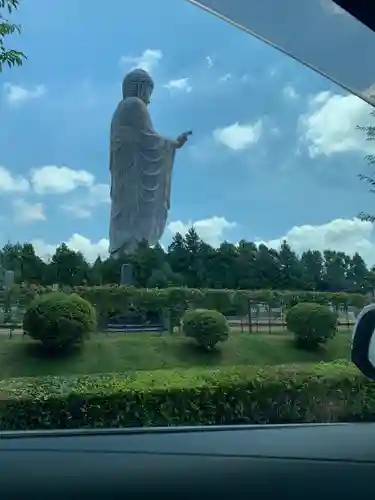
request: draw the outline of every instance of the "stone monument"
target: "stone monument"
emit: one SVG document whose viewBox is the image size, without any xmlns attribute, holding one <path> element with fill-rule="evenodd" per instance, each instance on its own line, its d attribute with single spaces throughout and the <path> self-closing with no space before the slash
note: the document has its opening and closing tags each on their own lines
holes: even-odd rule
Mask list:
<svg viewBox="0 0 375 500">
<path fill-rule="evenodd" d="M 121 269 L 120 284 L 129 286 L 133 285 L 134 281 L 134 275 L 133 266 L 130 264 L 122 264 Z"/>
<path fill-rule="evenodd" d="M 4 289 L 8 291 L 11 290 L 14 283 L 15 278 L 15 274 L 13 270 L 6 270 L 4 274 Z"/>
<path fill-rule="evenodd" d="M 110 164 L 111 186 L 110 194 L 111 206 L 109 237 L 109 253 L 114 259 L 124 254 L 131 254 L 136 251 L 140 242 L 146 240 L 151 247 L 159 241 L 165 229 L 170 203 L 172 174 L 176 150 L 182 148 L 192 131 L 185 132 L 174 140 L 162 137 L 154 130 L 148 110 L 148 106 L 154 86 L 151 76 L 143 69 L 135 69 L 125 76 L 122 86 L 123 98 L 117 107 L 112 118 L 110 134 Z M 133 275 L 125 268 L 121 273 L 123 277 Z"/>
</svg>

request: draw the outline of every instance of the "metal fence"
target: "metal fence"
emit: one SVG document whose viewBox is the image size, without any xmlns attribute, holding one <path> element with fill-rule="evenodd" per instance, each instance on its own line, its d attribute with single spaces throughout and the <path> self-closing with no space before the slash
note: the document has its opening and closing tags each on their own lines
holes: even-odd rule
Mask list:
<svg viewBox="0 0 375 500">
<path fill-rule="evenodd" d="M 281 305 L 272 307 L 265 303 L 261 303 L 249 302 L 248 313 L 242 316 L 230 316 L 227 318 L 230 325 L 233 329 L 238 329 L 242 332 L 248 331 L 250 333 L 263 332 L 274 333 L 286 330 L 286 314 L 287 308 Z M 336 308 L 328 303 L 328 307 L 338 315 L 338 329 L 347 330 L 353 327 L 355 323 L 355 319 L 358 311 L 354 308 L 349 307 L 348 309 L 340 308 Z"/>
<path fill-rule="evenodd" d="M 273 307 L 266 303 L 249 301 L 247 313 L 241 316 L 228 316 L 227 318 L 229 323 L 232 328 L 241 332 L 258 333 L 275 333 L 286 330 L 286 307 L 282 305 L 274 306 Z M 0 295 L 0 334 L 7 334 L 10 338 L 14 334 L 23 334 L 22 325 L 22 321 L 26 306 L 21 300 L 11 300 L 11 296 L 3 292 Z M 334 308 L 333 305 L 327 305 L 338 314 L 338 329 L 347 330 L 353 327 L 358 310 L 350 307 L 346 309 L 342 308 Z"/>
<path fill-rule="evenodd" d="M 11 294 L 5 291 L 0 294 L 0 334 L 4 335 L 8 335 L 10 338 L 15 333 L 23 334 L 22 325 L 23 317 L 25 312 L 26 306 L 20 299 L 12 300 Z"/>
</svg>

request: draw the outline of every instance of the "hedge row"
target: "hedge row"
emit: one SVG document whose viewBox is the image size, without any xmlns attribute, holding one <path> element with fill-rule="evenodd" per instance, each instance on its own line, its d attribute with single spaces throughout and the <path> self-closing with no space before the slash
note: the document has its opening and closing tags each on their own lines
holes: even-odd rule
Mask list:
<svg viewBox="0 0 375 500">
<path fill-rule="evenodd" d="M 74 291 L 89 301 L 96 307 L 99 317 L 114 314 L 123 314 L 128 312 L 130 305 L 142 311 L 153 312 L 167 316 L 173 324 L 177 324 L 183 312 L 190 307 L 213 309 L 220 311 L 225 315 L 248 314 L 250 303 L 264 303 L 271 307 L 285 306 L 289 307 L 303 301 L 331 304 L 337 307 L 346 308 L 350 306 L 361 308 L 367 303 L 367 296 L 359 294 L 337 293 L 302 292 L 262 290 L 248 291 L 176 288 L 158 289 L 139 289 L 131 287 L 117 286 L 97 286 L 95 287 L 77 287 L 73 289 L 67 289 L 68 292 Z M 36 287 L 18 287 L 12 291 L 13 300 L 18 300 L 26 306 L 36 294 L 49 292 L 52 288 Z"/>
<path fill-rule="evenodd" d="M 375 414 L 375 384 L 362 376 L 354 366 L 343 362 L 328 364 L 277 367 L 264 369 L 238 367 L 218 370 L 198 370 L 138 372 L 126 375 L 110 374 L 93 377 L 50 377 L 0 381 L 0 430 L 83 428 L 113 428 L 131 426 L 158 426 L 212 424 L 333 422 L 350 421 L 373 421 Z"/>
</svg>

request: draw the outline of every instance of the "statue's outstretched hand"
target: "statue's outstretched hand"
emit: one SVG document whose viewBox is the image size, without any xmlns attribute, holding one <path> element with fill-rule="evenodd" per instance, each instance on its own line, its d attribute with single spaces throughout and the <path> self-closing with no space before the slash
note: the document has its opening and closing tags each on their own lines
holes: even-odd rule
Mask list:
<svg viewBox="0 0 375 500">
<path fill-rule="evenodd" d="M 190 130 L 183 133 L 179 136 L 177 138 L 175 142 L 176 142 L 176 148 L 179 149 L 187 142 L 189 136 L 192 135 L 192 131 Z"/>
</svg>

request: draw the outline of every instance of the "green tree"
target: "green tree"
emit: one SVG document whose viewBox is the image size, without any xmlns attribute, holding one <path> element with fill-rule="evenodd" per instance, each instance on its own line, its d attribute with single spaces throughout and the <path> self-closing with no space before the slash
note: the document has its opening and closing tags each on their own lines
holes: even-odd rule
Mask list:
<svg viewBox="0 0 375 500">
<path fill-rule="evenodd" d="M 204 262 L 202 258 L 202 246 L 205 246 L 194 227 L 191 227 L 184 237 L 185 246 L 188 256 L 187 267 L 185 273 L 188 285 L 193 288 L 199 288 L 205 285 L 205 274 Z"/>
<path fill-rule="evenodd" d="M 20 33 L 21 27 L 17 24 L 13 23 L 8 20 L 7 15 L 10 15 L 14 10 L 18 9 L 21 0 L 0 0 L 0 72 L 2 71 L 3 65 L 7 65 L 8 67 L 17 66 L 21 66 L 23 61 L 26 57 L 24 53 L 20 51 L 12 49 L 8 49 L 5 44 L 5 39 L 6 37 L 15 33 Z"/>
<path fill-rule="evenodd" d="M 21 256 L 22 244 L 18 243 L 13 244 L 9 242 L 3 247 L 1 254 L 2 261 L 2 265 L 5 269 L 14 271 L 15 279 L 16 282 L 22 282 L 22 267 Z"/>
<path fill-rule="evenodd" d="M 323 251 L 325 267 L 324 278 L 323 277 L 324 282 L 323 287 L 328 291 L 333 292 L 337 292 L 342 291 L 346 289 L 348 284 L 347 279 L 348 259 L 344 252 L 338 252 L 330 250 Z"/>
<path fill-rule="evenodd" d="M 375 179 L 374 175 L 373 170 L 375 163 L 375 155 L 370 154 L 365 157 L 365 161 L 367 161 L 368 167 L 371 172 L 367 174 L 360 173 L 359 175 L 360 180 L 368 184 L 370 188 L 370 192 L 375 193 Z M 364 126 L 358 125 L 357 130 L 361 132 L 365 135 L 367 141 L 375 141 L 375 125 L 368 125 Z M 375 222 L 375 216 L 367 213 L 362 212 L 358 215 L 360 219 L 366 221 Z M 369 114 L 373 117 L 375 117 L 375 111 L 373 111 Z"/>
<path fill-rule="evenodd" d="M 186 247 L 185 242 L 183 237 L 180 233 L 176 233 L 172 240 L 172 241 L 168 248 L 167 253 L 167 260 L 173 271 L 185 277 L 185 272 L 187 268 L 189 259 L 189 253 Z"/>
<path fill-rule="evenodd" d="M 103 267 L 103 262 L 100 256 L 98 256 L 91 267 L 89 274 L 89 284 L 92 285 L 102 285 L 103 281 L 102 271 Z"/>
<path fill-rule="evenodd" d="M 348 286 L 350 291 L 362 293 L 368 291 L 370 283 L 370 274 L 365 262 L 361 256 L 357 252 L 348 260 L 347 278 Z"/>
<path fill-rule="evenodd" d="M 100 268 L 101 284 L 105 285 L 113 283 L 119 283 L 121 274 L 121 265 L 124 263 L 130 263 L 122 259 L 118 259 L 108 258 L 101 262 Z"/>
<path fill-rule="evenodd" d="M 131 262 L 134 266 L 135 284 L 141 287 L 147 287 L 147 284 L 151 277 L 154 271 L 162 269 L 165 259 L 165 254 L 162 248 L 158 245 L 152 248 L 148 245 L 147 241 L 140 242 L 140 244 L 136 253 L 131 258 Z"/>
<path fill-rule="evenodd" d="M 302 253 L 301 258 L 301 262 L 303 270 L 303 289 L 310 290 L 319 290 L 322 288 L 322 284 L 324 269 L 324 260 L 321 252 L 314 250 L 309 250 Z"/>
<path fill-rule="evenodd" d="M 49 265 L 52 271 L 51 274 L 55 281 L 53 282 L 63 285 L 73 286 L 85 284 L 88 282 L 90 268 L 82 253 L 72 250 L 63 242 L 56 250 Z"/>
<path fill-rule="evenodd" d="M 295 252 L 291 248 L 288 243 L 284 240 L 281 245 L 279 253 L 279 259 L 281 267 L 280 276 L 280 289 L 300 290 L 303 286 L 302 278 L 303 276 L 303 267 L 300 260 Z"/>
<path fill-rule="evenodd" d="M 144 241 L 133 255 L 124 255 L 118 259 L 108 258 L 104 260 L 98 257 L 93 263 L 89 263 L 80 252 L 75 252 L 64 244 L 60 245 L 47 263 L 35 254 L 35 250 L 30 243 L 7 243 L 0 252 L 2 268 L 15 271 L 15 282 L 37 283 L 45 285 L 59 284 L 72 286 L 81 285 L 119 284 L 121 265 L 130 263 L 134 265 L 135 287 L 154 287 L 187 286 L 199 288 L 236 289 L 310 290 L 339 292 L 346 291 L 366 293 L 375 289 L 375 268 L 369 269 L 361 256 L 357 253 L 352 256 L 328 249 L 322 253 L 316 250 L 308 250 L 300 256 L 284 241 L 278 252 L 261 244 L 258 248 L 254 243 L 242 240 L 236 245 L 224 241 L 217 249 L 200 239 L 195 230 L 191 229 L 184 237 L 177 233 L 166 253 L 160 245 L 150 247 Z"/>
<path fill-rule="evenodd" d="M 261 278 L 257 270 L 257 264 L 258 250 L 257 246 L 253 243 L 241 240 L 238 245 L 238 258 L 236 262 L 236 266 L 235 272 L 237 276 L 237 285 L 239 289 L 254 289 L 259 288 Z"/>
<path fill-rule="evenodd" d="M 152 273 L 150 277 L 147 282 L 147 288 L 167 288 L 168 286 L 168 278 L 166 274 L 163 269 L 155 269 Z"/>
<path fill-rule="evenodd" d="M 239 251 L 237 247 L 230 243 L 224 241 L 216 251 L 207 244 L 203 244 L 203 256 L 206 268 L 208 266 L 209 280 L 209 286 L 220 289 L 221 288 L 235 289 L 238 285 L 237 267 L 239 255 Z"/>
<path fill-rule="evenodd" d="M 281 276 L 281 264 L 278 253 L 276 250 L 269 248 L 263 244 L 259 244 L 255 265 L 257 278 L 257 283 L 259 287 L 265 289 L 280 288 Z"/>
<path fill-rule="evenodd" d="M 173 271 L 179 275 L 184 277 L 185 284 L 191 287 L 199 287 L 203 285 L 207 279 L 207 275 L 204 264 L 204 255 L 206 252 L 207 246 L 200 238 L 195 229 L 191 228 L 184 237 L 179 233 L 177 232 L 168 248 L 168 258 L 167 260 Z"/>
<path fill-rule="evenodd" d="M 21 246 L 20 252 L 20 261 L 21 281 L 28 284 L 32 283 L 35 284 L 46 284 L 46 278 L 47 264 L 39 257 L 35 253 L 35 249 L 31 243 L 26 243 Z"/>
</svg>

